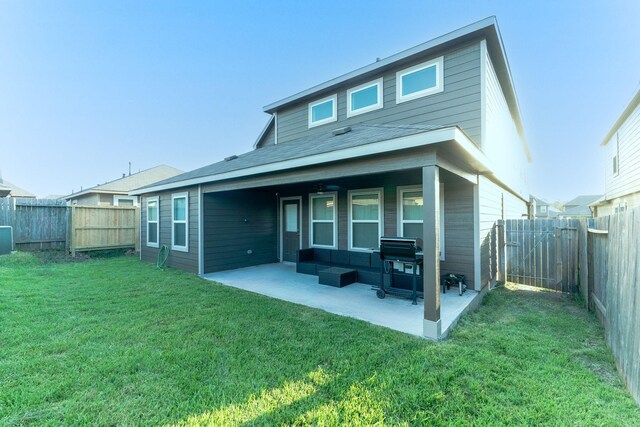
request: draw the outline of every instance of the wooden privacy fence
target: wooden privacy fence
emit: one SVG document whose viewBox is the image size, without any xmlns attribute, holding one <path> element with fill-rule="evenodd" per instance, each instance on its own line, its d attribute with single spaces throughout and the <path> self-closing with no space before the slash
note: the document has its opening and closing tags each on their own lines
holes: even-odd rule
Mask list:
<svg viewBox="0 0 640 427">
<path fill-rule="evenodd" d="M 506 275 L 507 281 L 559 291 L 568 292 L 574 291 L 578 281 L 578 250 L 580 221 L 575 219 L 528 220 L 524 219 L 505 220 L 506 262 Z"/>
<path fill-rule="evenodd" d="M 13 230 L 13 237 L 15 249 L 20 250 L 65 249 L 67 241 L 69 218 L 67 206 L 65 200 L 32 199 L 24 198 L 0 198 L 0 226 L 11 226 Z"/>
<path fill-rule="evenodd" d="M 596 312 L 604 326 L 606 339 L 627 387 L 638 403 L 640 403 L 640 245 L 640 207 L 607 217 L 598 218 L 591 220 L 585 234 L 587 258 L 582 266 L 587 280 L 587 304 L 589 309 Z"/>
<path fill-rule="evenodd" d="M 133 248 L 139 251 L 139 226 L 140 220 L 138 207 L 92 206 L 73 205 L 71 209 L 71 219 L 69 248 L 73 256 L 78 251 L 83 251 L 104 249 Z"/>
<path fill-rule="evenodd" d="M 0 226 L 12 226 L 15 249 L 25 251 L 47 249 L 68 249 L 73 255 L 77 251 L 83 251 L 122 248 L 134 248 L 139 251 L 139 239 L 140 213 L 138 207 L 92 206 L 68 206 L 64 200 L 0 198 Z"/>
</svg>

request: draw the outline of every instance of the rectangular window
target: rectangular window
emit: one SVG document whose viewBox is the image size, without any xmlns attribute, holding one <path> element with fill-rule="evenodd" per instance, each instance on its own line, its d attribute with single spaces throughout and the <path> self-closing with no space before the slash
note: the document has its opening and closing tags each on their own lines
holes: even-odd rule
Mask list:
<svg viewBox="0 0 640 427">
<path fill-rule="evenodd" d="M 435 59 L 409 68 L 396 73 L 396 104 L 426 96 L 443 91 L 443 56 Z"/>
<path fill-rule="evenodd" d="M 378 189 L 373 190 L 362 190 L 349 192 L 349 249 L 360 250 L 373 250 L 379 248 L 379 240 L 383 230 L 382 220 L 383 216 L 382 211 L 382 191 Z"/>
<path fill-rule="evenodd" d="M 310 231 L 310 235 L 311 246 L 334 248 L 336 247 L 336 215 L 337 209 L 336 194 L 325 194 L 319 195 L 314 194 L 310 195 L 310 220 L 311 224 Z"/>
<path fill-rule="evenodd" d="M 347 117 L 351 117 L 360 114 L 382 108 L 382 95 L 383 79 L 381 78 L 375 81 L 367 83 L 348 90 L 347 93 Z"/>
<path fill-rule="evenodd" d="M 147 198 L 147 246 L 156 248 L 159 247 L 159 200 L 157 196 L 153 198 Z"/>
<path fill-rule="evenodd" d="M 317 126 L 336 121 L 337 119 L 337 95 L 333 95 L 331 96 L 309 104 L 308 107 L 308 116 L 309 128 Z"/>
<path fill-rule="evenodd" d="M 399 188 L 399 231 L 400 236 L 404 237 L 423 238 L 423 224 L 424 212 L 423 207 L 424 201 L 421 187 L 408 187 L 404 188 Z M 444 185 L 440 183 L 439 200 L 439 208 L 440 260 L 445 261 L 445 229 L 444 206 Z M 427 242 L 422 243 L 427 245 Z"/>
<path fill-rule="evenodd" d="M 113 205 L 116 206 L 136 206 L 137 204 L 137 197 L 133 196 L 124 196 L 114 195 L 113 198 Z"/>
<path fill-rule="evenodd" d="M 180 251 L 188 252 L 188 193 L 172 194 L 172 249 Z"/>
</svg>

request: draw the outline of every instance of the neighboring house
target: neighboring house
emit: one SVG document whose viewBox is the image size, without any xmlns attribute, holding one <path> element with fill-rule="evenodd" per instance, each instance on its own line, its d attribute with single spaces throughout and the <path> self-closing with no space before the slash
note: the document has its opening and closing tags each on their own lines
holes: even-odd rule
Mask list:
<svg viewBox="0 0 640 427">
<path fill-rule="evenodd" d="M 374 268 L 380 236 L 422 237 L 425 265 L 420 273 L 424 291 L 424 336 L 438 338 L 441 334 L 439 295 L 440 272 L 465 273 L 470 288 L 481 292 L 496 278 L 492 232 L 497 219 L 520 218 L 528 213 L 527 169 L 531 160 L 523 129 L 513 82 L 495 18 L 488 18 L 328 81 L 271 104 L 263 109 L 270 117 L 253 150 L 132 192 L 143 197 L 141 217 L 142 259 L 155 263 L 160 246 L 169 246 L 168 265 L 199 274 L 275 262 L 295 262 L 299 248 L 313 248 L 328 261 L 350 259 Z M 379 284 L 379 274 L 358 277 L 360 282 Z"/>
<path fill-rule="evenodd" d="M 123 174 L 121 178 L 62 197 L 72 204 L 85 205 L 124 206 L 135 206 L 139 205 L 139 197 L 129 195 L 130 191 L 179 175 L 184 171 L 165 165 L 161 165 L 128 175 Z"/>
<path fill-rule="evenodd" d="M 0 197 L 6 197 L 8 196 L 16 198 L 37 198 L 34 194 L 15 185 L 1 178 L 0 179 Z"/>
<path fill-rule="evenodd" d="M 550 203 L 545 200 L 535 197 L 531 197 L 532 201 L 533 207 L 534 218 L 539 219 L 549 219 L 556 218 L 560 212 Z"/>
<path fill-rule="evenodd" d="M 593 213 L 590 206 L 594 203 L 602 199 L 603 195 L 581 195 L 564 204 L 563 211 L 558 214 L 561 219 L 567 219 L 571 218 L 575 219 L 586 218 L 593 218 Z"/>
<path fill-rule="evenodd" d="M 601 143 L 604 149 L 605 167 L 605 193 L 602 200 L 594 204 L 594 216 L 604 216 L 640 206 L 640 154 L 640 90 L 638 90 L 633 98 Z"/>
</svg>

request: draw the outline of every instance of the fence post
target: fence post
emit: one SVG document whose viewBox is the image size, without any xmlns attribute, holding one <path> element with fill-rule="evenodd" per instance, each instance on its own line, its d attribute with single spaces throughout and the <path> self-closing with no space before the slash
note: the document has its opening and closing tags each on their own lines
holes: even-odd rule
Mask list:
<svg viewBox="0 0 640 427">
<path fill-rule="evenodd" d="M 580 219 L 578 226 L 578 252 L 580 293 L 583 295 L 585 308 L 589 309 L 589 273 L 590 275 L 588 257 L 588 227 L 586 219 Z"/>
<path fill-rule="evenodd" d="M 72 204 L 71 211 L 71 215 L 69 227 L 70 231 L 70 242 L 71 256 L 74 257 L 76 256 L 76 238 L 75 234 L 76 218 L 76 206 Z"/>
<path fill-rule="evenodd" d="M 505 231 L 505 227 L 504 220 L 498 220 L 496 226 L 496 235 L 497 271 L 497 280 L 502 282 L 506 282 L 506 256 Z"/>
</svg>

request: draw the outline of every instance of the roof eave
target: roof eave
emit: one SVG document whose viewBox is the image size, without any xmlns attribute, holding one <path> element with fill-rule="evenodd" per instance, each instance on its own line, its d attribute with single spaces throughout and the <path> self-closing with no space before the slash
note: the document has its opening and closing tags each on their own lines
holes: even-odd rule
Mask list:
<svg viewBox="0 0 640 427">
<path fill-rule="evenodd" d="M 268 113 L 272 113 L 285 106 L 313 96 L 320 92 L 325 91 L 349 81 L 355 79 L 362 77 L 368 74 L 376 73 L 393 66 L 397 63 L 407 60 L 415 56 L 424 54 L 430 51 L 442 49 L 450 44 L 455 43 L 493 27 L 497 27 L 497 21 L 495 17 L 491 16 L 426 42 L 370 64 L 353 71 L 345 74 L 265 106 L 263 110 Z"/>
<path fill-rule="evenodd" d="M 640 103 L 640 88 L 634 96 L 621 115 L 607 134 L 603 140 L 600 145 L 603 146 L 607 145 L 613 136 L 632 113 L 637 107 Z"/>
</svg>

